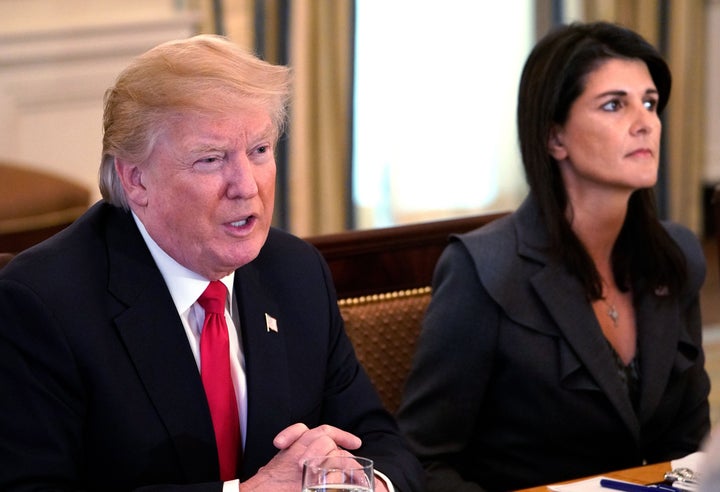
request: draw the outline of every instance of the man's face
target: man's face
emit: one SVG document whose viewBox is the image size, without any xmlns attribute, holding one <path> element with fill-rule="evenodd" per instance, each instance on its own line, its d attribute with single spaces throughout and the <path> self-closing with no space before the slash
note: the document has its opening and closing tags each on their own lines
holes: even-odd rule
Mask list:
<svg viewBox="0 0 720 492">
<path fill-rule="evenodd" d="M 274 153 L 276 134 L 269 115 L 260 108 L 246 108 L 221 115 L 188 112 L 172 118 L 158 139 L 148 160 L 129 174 L 123 181 L 132 208 L 142 221 L 151 236 L 165 252 L 185 267 L 211 280 L 220 278 L 256 258 L 268 235 L 273 213 L 276 168 Z M 118 164 L 121 175 L 123 164 Z"/>
</svg>

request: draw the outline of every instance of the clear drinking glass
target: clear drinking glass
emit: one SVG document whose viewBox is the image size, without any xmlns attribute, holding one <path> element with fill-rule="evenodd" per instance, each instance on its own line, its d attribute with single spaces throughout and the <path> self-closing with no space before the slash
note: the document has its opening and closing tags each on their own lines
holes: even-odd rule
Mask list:
<svg viewBox="0 0 720 492">
<path fill-rule="evenodd" d="M 306 459 L 303 466 L 302 492 L 335 492 L 339 491 L 350 492 L 374 492 L 374 480 L 373 461 L 366 458 L 351 456 L 324 456 Z"/>
</svg>

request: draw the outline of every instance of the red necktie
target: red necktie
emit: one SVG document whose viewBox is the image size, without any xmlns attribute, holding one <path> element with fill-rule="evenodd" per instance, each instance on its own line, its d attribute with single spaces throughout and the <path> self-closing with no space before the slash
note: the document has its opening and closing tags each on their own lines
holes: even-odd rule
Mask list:
<svg viewBox="0 0 720 492">
<path fill-rule="evenodd" d="M 225 285 L 219 281 L 212 281 L 197 301 L 206 311 L 200 341 L 201 367 L 201 376 L 210 409 L 217 444 L 221 481 L 236 479 L 236 474 L 240 444 L 239 416 L 236 397 L 232 381 L 230 367 L 228 328 L 224 316 L 227 292 Z"/>
</svg>

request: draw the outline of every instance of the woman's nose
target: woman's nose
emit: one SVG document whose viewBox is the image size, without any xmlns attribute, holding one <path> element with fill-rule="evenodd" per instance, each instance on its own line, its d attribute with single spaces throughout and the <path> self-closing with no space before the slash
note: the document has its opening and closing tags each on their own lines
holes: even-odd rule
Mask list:
<svg viewBox="0 0 720 492">
<path fill-rule="evenodd" d="M 659 126 L 660 122 L 658 114 L 654 111 L 648 110 L 643 103 L 635 113 L 634 120 L 631 129 L 632 134 L 641 133 L 651 133 L 655 127 Z"/>
</svg>

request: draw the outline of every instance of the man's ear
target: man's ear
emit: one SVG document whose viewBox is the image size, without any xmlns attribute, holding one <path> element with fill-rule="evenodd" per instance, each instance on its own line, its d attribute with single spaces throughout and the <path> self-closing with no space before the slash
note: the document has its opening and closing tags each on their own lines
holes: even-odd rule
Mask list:
<svg viewBox="0 0 720 492">
<path fill-rule="evenodd" d="M 137 164 L 115 157 L 115 166 L 116 172 L 125 191 L 126 196 L 129 203 L 142 207 L 146 206 L 148 202 L 147 190 L 143 182 L 143 169 Z"/>
<path fill-rule="evenodd" d="M 562 128 L 554 124 L 550 131 L 550 134 L 548 140 L 548 153 L 557 161 L 562 161 L 569 155 L 563 143 L 563 137 Z"/>
</svg>

